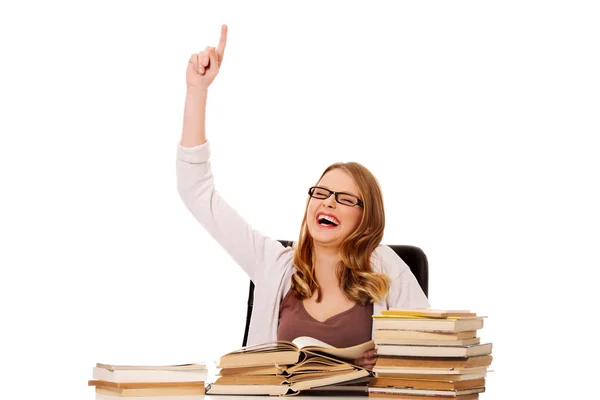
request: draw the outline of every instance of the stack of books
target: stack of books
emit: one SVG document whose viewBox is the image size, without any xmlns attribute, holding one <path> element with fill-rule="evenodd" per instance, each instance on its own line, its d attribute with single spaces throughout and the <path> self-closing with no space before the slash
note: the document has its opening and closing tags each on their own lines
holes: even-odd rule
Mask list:
<svg viewBox="0 0 600 400">
<path fill-rule="evenodd" d="M 466 310 L 398 309 L 391 309 L 374 316 L 374 339 L 377 350 L 378 359 L 373 370 L 374 376 L 369 383 L 368 394 L 372 398 L 404 399 L 409 400 L 430 399 L 434 396 L 441 398 L 455 398 L 459 400 L 473 400 L 479 398 L 479 393 L 485 392 L 485 378 L 492 361 L 492 343 L 482 343 L 477 334 L 483 327 L 484 317 Z"/>
<path fill-rule="evenodd" d="M 93 370 L 93 380 L 88 380 L 88 386 L 95 386 L 96 400 L 111 400 L 120 397 L 132 397 L 148 399 L 170 396 L 174 399 L 180 396 L 182 400 L 191 400 L 202 399 L 205 392 L 205 384 L 207 377 L 207 371 L 205 363 L 200 363 L 173 365 L 150 366 L 134 365 L 113 365 L 97 363 Z"/>
<path fill-rule="evenodd" d="M 251 395 L 292 395 L 311 390 L 333 388 L 340 390 L 352 388 L 352 383 L 363 381 L 370 376 L 370 371 L 352 364 L 353 360 L 363 357 L 364 352 L 374 348 L 375 344 L 371 341 L 356 346 L 345 348 L 336 348 L 311 337 L 300 337 L 291 342 L 280 341 L 245 347 L 222 356 L 216 363 L 217 372 L 215 381 L 207 386 L 206 394 Z"/>
</svg>

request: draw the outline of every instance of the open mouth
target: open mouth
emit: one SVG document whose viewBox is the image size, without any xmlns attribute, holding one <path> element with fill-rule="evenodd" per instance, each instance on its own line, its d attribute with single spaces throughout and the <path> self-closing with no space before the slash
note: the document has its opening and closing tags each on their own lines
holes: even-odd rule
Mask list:
<svg viewBox="0 0 600 400">
<path fill-rule="evenodd" d="M 332 228 L 336 227 L 340 225 L 340 221 L 338 219 L 331 215 L 325 214 L 318 214 L 317 217 L 317 222 L 319 226 L 325 227 Z"/>
</svg>

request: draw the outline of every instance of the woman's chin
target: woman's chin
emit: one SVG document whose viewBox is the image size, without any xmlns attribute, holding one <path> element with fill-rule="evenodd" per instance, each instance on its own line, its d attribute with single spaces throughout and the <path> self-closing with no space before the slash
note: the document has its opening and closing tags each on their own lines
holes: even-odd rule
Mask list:
<svg viewBox="0 0 600 400">
<path fill-rule="evenodd" d="M 339 237 L 339 232 L 336 231 L 337 228 L 332 229 L 315 227 L 308 230 L 315 244 L 324 245 L 328 245 L 338 241 Z"/>
</svg>

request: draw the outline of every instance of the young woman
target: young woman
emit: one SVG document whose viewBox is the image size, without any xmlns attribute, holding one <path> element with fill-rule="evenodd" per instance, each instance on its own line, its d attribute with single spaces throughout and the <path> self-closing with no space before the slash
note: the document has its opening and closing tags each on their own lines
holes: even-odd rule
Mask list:
<svg viewBox="0 0 600 400">
<path fill-rule="evenodd" d="M 210 145 L 205 136 L 205 113 L 208 87 L 216 77 L 223 59 L 228 29 L 223 24 L 219 45 L 191 56 L 186 73 L 187 88 L 182 137 L 177 149 L 177 170 L 178 192 L 186 206 L 200 223 L 246 272 L 255 284 L 255 298 L 248 339 L 248 345 L 278 340 L 291 340 L 299 336 L 311 336 L 337 347 L 346 347 L 369 341 L 373 336 L 372 316 L 387 308 L 429 308 L 428 300 L 408 266 L 388 247 L 381 244 L 385 222 L 382 194 L 377 179 L 359 163 L 336 163 L 327 168 L 314 186 L 308 190 L 308 200 L 298 240 L 294 248 L 288 248 L 256 231 L 231 208 L 216 191 L 210 165 Z M 375 349 L 354 362 L 371 369 L 376 361 Z"/>
</svg>

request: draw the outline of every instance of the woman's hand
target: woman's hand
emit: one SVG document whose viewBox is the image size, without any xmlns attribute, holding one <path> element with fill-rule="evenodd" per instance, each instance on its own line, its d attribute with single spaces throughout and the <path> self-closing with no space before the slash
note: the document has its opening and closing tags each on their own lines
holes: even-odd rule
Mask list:
<svg viewBox="0 0 600 400">
<path fill-rule="evenodd" d="M 215 78 L 218 72 L 222 62 L 227 38 L 227 26 L 222 24 L 220 40 L 217 47 L 206 47 L 204 51 L 194 54 L 190 57 L 186 73 L 186 79 L 187 87 L 206 91 Z"/>
<path fill-rule="evenodd" d="M 354 360 L 354 364 L 364 368 L 368 370 L 372 370 L 377 360 L 376 349 L 372 349 L 365 352 L 364 351 L 363 358 L 358 359 Z"/>
</svg>

